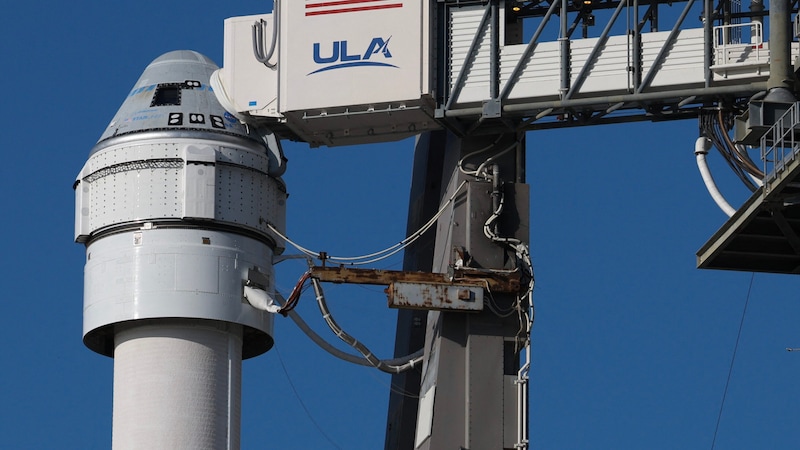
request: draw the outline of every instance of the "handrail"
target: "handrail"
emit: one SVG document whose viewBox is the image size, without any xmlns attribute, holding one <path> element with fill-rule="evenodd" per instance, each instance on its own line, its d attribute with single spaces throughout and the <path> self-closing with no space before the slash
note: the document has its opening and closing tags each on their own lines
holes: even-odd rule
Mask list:
<svg viewBox="0 0 800 450">
<path fill-rule="evenodd" d="M 786 111 L 761 138 L 760 142 L 764 176 L 764 188 L 766 193 L 769 189 L 768 182 L 773 180 L 784 169 L 788 162 L 794 159 L 800 151 L 800 134 L 796 131 L 800 123 L 800 103 L 793 103 Z"/>
<path fill-rule="evenodd" d="M 738 63 L 741 55 L 738 52 L 751 49 L 755 60 L 753 61 L 752 56 L 748 56 L 748 64 L 757 63 L 768 63 L 768 57 L 766 51 L 763 51 L 763 25 L 759 22 L 749 22 L 751 23 L 722 25 L 713 27 L 714 66 L 720 66 Z M 743 42 L 742 36 L 745 35 L 745 29 L 749 29 L 750 42 Z M 738 34 L 739 38 L 732 41 L 729 37 Z M 737 51 L 737 53 L 732 56 L 731 51 Z M 740 33 L 731 33 L 735 30 Z"/>
</svg>

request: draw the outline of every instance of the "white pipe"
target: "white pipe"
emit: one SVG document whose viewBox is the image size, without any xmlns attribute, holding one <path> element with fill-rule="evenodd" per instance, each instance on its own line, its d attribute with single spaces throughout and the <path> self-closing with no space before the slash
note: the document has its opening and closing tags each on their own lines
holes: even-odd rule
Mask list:
<svg viewBox="0 0 800 450">
<path fill-rule="evenodd" d="M 149 324 L 135 324 L 130 328 L 119 331 L 115 336 L 113 418 L 112 448 L 116 450 L 141 449 L 238 450 L 240 445 L 242 325 L 197 320 L 163 319 Z"/>
<path fill-rule="evenodd" d="M 746 172 L 746 173 L 754 184 L 759 187 L 762 187 L 763 185 L 763 180 L 757 177 L 751 173 L 750 172 Z"/>
<path fill-rule="evenodd" d="M 730 217 L 737 211 L 726 200 L 717 187 L 712 175 L 711 174 L 706 160 L 706 156 L 711 145 L 711 141 L 707 138 L 701 136 L 696 140 L 694 152 L 696 156 L 697 165 L 703 180 L 708 191 L 714 201 L 727 216 Z"/>
</svg>

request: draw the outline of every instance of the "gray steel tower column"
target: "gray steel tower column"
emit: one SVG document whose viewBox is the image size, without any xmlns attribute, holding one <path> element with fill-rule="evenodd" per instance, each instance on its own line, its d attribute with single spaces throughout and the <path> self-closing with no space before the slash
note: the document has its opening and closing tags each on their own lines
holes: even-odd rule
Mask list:
<svg viewBox="0 0 800 450">
<path fill-rule="evenodd" d="M 769 13 L 770 73 L 767 87 L 771 91 L 781 88 L 785 93 L 781 96 L 777 95 L 780 101 L 786 101 L 790 102 L 794 100 L 793 93 L 795 89 L 795 79 L 791 56 L 791 45 L 792 37 L 791 0 L 774 0 L 769 2 Z"/>
<path fill-rule="evenodd" d="M 436 131 L 422 134 L 416 140 L 407 225 L 408 235 L 417 231 L 438 211 L 441 199 L 441 179 L 445 149 L 448 133 L 444 131 Z M 392 388 L 389 401 L 385 445 L 386 450 L 413 449 L 416 426 L 418 402 L 421 373 L 416 369 L 392 375 Z M 427 312 L 423 310 L 399 309 L 397 319 L 394 356 L 401 357 L 422 349 L 425 339 Z M 433 256 L 436 234 L 430 230 L 405 250 L 403 268 L 406 271 L 432 272 Z"/>
<path fill-rule="evenodd" d="M 427 317 L 425 354 L 414 448 L 422 450 L 455 449 L 485 450 L 512 449 L 517 443 L 517 389 L 514 382 L 519 368 L 519 353 L 524 343 L 525 326 L 515 308 L 517 297 L 495 294 L 488 300 L 493 306 L 475 314 L 455 312 L 430 312 Z M 432 268 L 434 272 L 446 273 L 454 266 L 463 266 L 478 270 L 514 270 L 518 265 L 511 250 L 485 236 L 484 224 L 497 208 L 498 189 L 505 196 L 503 210 L 497 230 L 497 235 L 515 238 L 527 243 L 529 230 L 528 191 L 524 181 L 524 144 L 517 141 L 517 135 L 509 135 L 464 139 L 450 138 L 444 150 L 443 190 L 441 198 L 448 198 L 467 180 L 466 190 L 458 198 L 452 210 L 441 218 L 437 226 Z M 468 171 L 488 165 L 495 176 L 495 183 L 463 173 L 458 165 Z"/>
</svg>

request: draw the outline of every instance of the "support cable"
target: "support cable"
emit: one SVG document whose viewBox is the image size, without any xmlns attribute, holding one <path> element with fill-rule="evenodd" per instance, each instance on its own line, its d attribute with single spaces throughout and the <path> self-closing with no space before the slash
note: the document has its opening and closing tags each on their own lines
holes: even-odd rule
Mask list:
<svg viewBox="0 0 800 450">
<path fill-rule="evenodd" d="M 737 352 L 749 301 L 752 289 L 755 273 L 756 272 L 751 273 L 751 278 L 748 289 L 738 330 L 727 377 L 724 389 L 721 403 L 715 427 L 711 446 L 711 450 L 714 450 L 717 436 L 720 424 L 725 402 L 729 386 Z"/>
<path fill-rule="evenodd" d="M 342 450 L 322 428 L 312 415 L 300 396 L 298 391 L 294 385 L 281 356 L 278 348 L 276 345 L 274 348 L 279 361 L 291 389 L 305 413 L 314 426 L 319 432 L 335 449 Z"/>
</svg>

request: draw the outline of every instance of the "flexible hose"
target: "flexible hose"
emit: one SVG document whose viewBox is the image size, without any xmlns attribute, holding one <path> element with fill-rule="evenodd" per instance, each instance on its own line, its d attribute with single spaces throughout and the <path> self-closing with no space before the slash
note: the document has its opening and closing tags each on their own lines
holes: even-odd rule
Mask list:
<svg viewBox="0 0 800 450">
<path fill-rule="evenodd" d="M 378 365 L 362 356 L 354 355 L 343 351 L 333 346 L 313 330 L 292 307 L 287 308 L 288 302 L 281 307 L 275 298 L 262 289 L 245 286 L 245 298 L 250 305 L 258 309 L 272 313 L 280 313 L 291 318 L 302 332 L 321 348 L 333 356 L 347 362 L 369 367 L 376 367 L 380 368 L 385 367 L 392 368 L 389 373 L 394 373 L 412 368 L 421 360 L 424 353 L 424 349 L 402 357 L 385 360 L 378 360 Z M 305 278 L 302 278 L 296 289 L 304 282 Z"/>
<path fill-rule="evenodd" d="M 324 320 L 337 337 L 355 349 L 374 367 L 384 372 L 392 374 L 399 373 L 415 367 L 422 361 L 422 356 L 410 359 L 407 363 L 396 365 L 390 364 L 376 357 L 367 347 L 352 336 L 344 331 L 333 318 L 328 308 L 320 282 L 317 278 L 312 277 L 311 281 L 315 292 L 317 303 Z"/>
<path fill-rule="evenodd" d="M 695 152 L 697 164 L 703 180 L 708 191 L 712 198 L 724 213 L 730 217 L 737 211 L 727 201 L 718 189 L 707 164 L 706 158 L 711 142 L 705 137 L 699 137 L 695 144 Z"/>
<path fill-rule="evenodd" d="M 263 18 L 252 25 L 252 30 L 253 52 L 256 59 L 268 68 L 273 69 L 277 68 L 277 63 L 273 64 L 268 61 L 274 56 L 277 42 L 280 10 L 280 4 L 279 0 L 274 0 L 272 36 L 269 50 L 265 54 L 263 47 L 263 28 L 267 25 Z"/>
<path fill-rule="evenodd" d="M 293 320 L 300 330 L 321 348 L 333 356 L 347 362 L 370 367 L 374 367 L 374 364 L 363 357 L 345 352 L 333 346 L 313 330 L 302 318 L 297 312 L 292 310 L 288 312 L 288 316 Z M 381 361 L 384 365 L 391 366 L 402 366 L 414 360 L 423 356 L 424 350 L 421 349 L 414 353 L 403 357 Z"/>
</svg>

